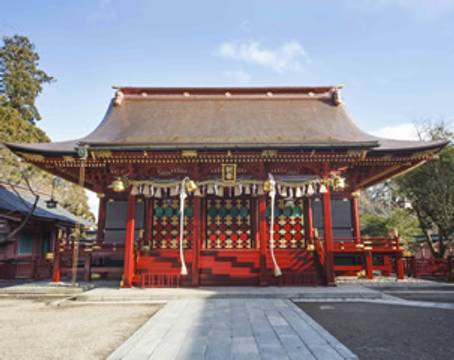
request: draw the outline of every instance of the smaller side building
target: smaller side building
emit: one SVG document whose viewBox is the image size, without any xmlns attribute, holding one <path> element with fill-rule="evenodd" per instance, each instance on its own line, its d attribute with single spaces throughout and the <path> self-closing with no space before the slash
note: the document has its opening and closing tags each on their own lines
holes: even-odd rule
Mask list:
<svg viewBox="0 0 454 360">
<path fill-rule="evenodd" d="M 54 255 L 59 253 L 58 245 L 69 240 L 74 225 L 79 222 L 82 226 L 87 227 L 91 225 L 88 221 L 74 215 L 57 204 L 55 208 L 48 208 L 46 202 L 50 197 L 40 194 L 36 207 L 31 214 L 36 197 L 27 189 L 0 183 L 0 279 L 51 279 L 54 260 Z M 27 221 L 23 220 L 28 217 Z"/>
</svg>

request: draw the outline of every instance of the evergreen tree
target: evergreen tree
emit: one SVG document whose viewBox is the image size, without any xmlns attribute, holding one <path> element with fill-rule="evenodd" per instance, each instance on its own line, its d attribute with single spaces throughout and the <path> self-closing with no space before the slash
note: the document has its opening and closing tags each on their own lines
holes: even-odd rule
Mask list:
<svg viewBox="0 0 454 360">
<path fill-rule="evenodd" d="M 49 142 L 50 140 L 46 133 L 35 125 L 35 120 L 41 119 L 35 104 L 35 100 L 42 90 L 42 85 L 55 80 L 39 68 L 39 55 L 34 51 L 34 46 L 26 37 L 16 35 L 12 37 L 4 37 L 4 46 L 0 48 L 0 144 L 4 142 L 21 142 L 25 143 L 42 142 Z M 50 194 L 52 187 L 52 176 L 30 164 L 25 163 L 1 145 L 0 150 L 0 180 L 12 184 L 18 184 L 25 176 L 30 185 L 37 191 Z M 66 181 L 61 181 L 59 187 L 55 189 L 54 194 L 57 201 L 64 207 L 76 215 L 81 216 L 87 219 L 94 220 L 94 216 L 89 209 L 87 196 L 84 191 L 76 185 Z"/>
<path fill-rule="evenodd" d="M 4 44 L 0 51 L 0 94 L 2 101 L 19 112 L 23 119 L 32 123 L 41 119 L 41 117 L 35 104 L 35 100 L 42 91 L 43 84 L 52 82 L 54 79 L 38 67 L 39 63 L 39 56 L 35 50 L 34 46 L 26 36 L 15 35 L 12 37 L 3 37 Z"/>
<path fill-rule="evenodd" d="M 435 257 L 443 257 L 446 249 L 447 243 L 454 240 L 454 146 L 450 143 L 446 148 L 441 151 L 437 159 L 431 161 L 396 180 L 398 187 L 398 192 L 409 201 L 411 202 L 412 210 L 417 217 L 422 231 L 424 234 L 432 252 Z M 451 141 L 454 139 L 454 135 L 445 123 L 442 122 L 437 124 L 427 124 L 420 132 L 420 138 L 427 140 L 446 140 Z M 438 234 L 438 249 L 435 248 L 432 234 Z"/>
</svg>

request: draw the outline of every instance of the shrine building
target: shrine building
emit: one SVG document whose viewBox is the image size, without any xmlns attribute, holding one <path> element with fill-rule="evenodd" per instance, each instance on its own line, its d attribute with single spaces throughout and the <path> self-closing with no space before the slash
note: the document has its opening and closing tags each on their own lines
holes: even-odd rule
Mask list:
<svg viewBox="0 0 454 360">
<path fill-rule="evenodd" d="M 78 242 L 59 241 L 55 249 L 53 279 L 58 282 L 61 276 L 70 272 L 72 254 L 79 252 L 80 265 L 76 269 L 88 279 L 94 274 L 122 277 L 122 286 L 158 287 L 225 285 L 334 285 L 336 275 L 355 275 L 362 270 L 369 279 L 376 273 L 404 278 L 402 247 L 397 233 L 379 238 L 361 236 L 358 209 L 359 195 L 361 190 L 410 170 L 432 159 L 445 143 L 439 142 L 402 141 L 379 138 L 365 133 L 355 125 L 343 104 L 338 86 L 314 87 L 214 88 L 170 88 L 118 87 L 103 119 L 96 129 L 86 137 L 72 141 L 32 144 L 6 144 L 10 149 L 25 160 L 55 175 L 83 186 L 99 195 L 98 229 L 95 246 L 88 248 L 79 247 Z"/>
</svg>

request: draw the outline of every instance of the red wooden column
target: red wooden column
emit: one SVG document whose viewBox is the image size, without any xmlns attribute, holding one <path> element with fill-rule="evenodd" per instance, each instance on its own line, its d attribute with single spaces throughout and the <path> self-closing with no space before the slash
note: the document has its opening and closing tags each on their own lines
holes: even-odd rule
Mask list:
<svg viewBox="0 0 454 360">
<path fill-rule="evenodd" d="M 325 263 L 326 279 L 327 285 L 334 286 L 335 284 L 334 264 L 333 247 L 333 239 L 332 218 L 331 203 L 330 190 L 327 188 L 327 192 L 322 194 L 323 213 L 324 225 L 324 243 L 326 260 Z"/>
<path fill-rule="evenodd" d="M 60 282 L 61 280 L 61 265 L 60 244 L 60 230 L 54 231 L 56 230 L 53 230 L 52 234 L 54 242 L 53 243 L 54 260 L 53 264 L 52 275 L 52 282 Z"/>
<path fill-rule="evenodd" d="M 267 271 L 266 253 L 267 251 L 267 244 L 269 237 L 268 227 L 266 219 L 266 196 L 261 196 L 257 198 L 258 206 L 257 205 L 258 213 L 258 218 L 259 222 L 258 226 L 259 232 L 260 261 L 260 276 L 259 283 L 262 287 L 267 285 L 266 275 Z"/>
<path fill-rule="evenodd" d="M 313 242 L 313 219 L 312 202 L 310 198 L 307 197 L 303 199 L 304 203 L 304 222 L 305 230 L 306 246 L 308 242 L 311 243 Z"/>
<path fill-rule="evenodd" d="M 201 217 L 202 213 L 201 208 L 202 202 L 200 197 L 194 195 L 192 203 L 193 207 L 192 227 L 193 225 L 192 234 L 192 268 L 191 272 L 192 282 L 192 286 L 200 286 L 200 272 L 199 268 L 200 260 L 200 254 L 201 232 L 201 223 L 202 225 Z"/>
<path fill-rule="evenodd" d="M 389 276 L 392 271 L 392 267 L 391 260 L 388 254 L 383 256 L 384 266 L 383 275 L 385 276 Z"/>
<path fill-rule="evenodd" d="M 96 238 L 96 244 L 100 244 L 104 242 L 104 234 L 106 219 L 106 199 L 104 195 L 105 194 L 98 194 L 99 201 L 98 216 L 98 222 Z"/>
<path fill-rule="evenodd" d="M 352 215 L 353 232 L 356 245 L 361 243 L 360 223 L 359 216 L 359 197 L 355 194 L 353 194 L 351 199 Z"/>
<path fill-rule="evenodd" d="M 150 198 L 145 198 L 144 207 L 144 232 L 143 241 L 145 244 L 150 246 L 150 249 L 152 246 L 152 234 L 153 212 L 153 200 Z"/>
<path fill-rule="evenodd" d="M 365 259 L 365 267 L 366 277 L 369 279 L 373 279 L 373 260 L 372 253 L 371 251 L 367 251 L 364 253 Z"/>
<path fill-rule="evenodd" d="M 85 255 L 84 260 L 84 280 L 87 281 L 91 281 L 91 263 L 92 259 L 91 252 L 87 252 L 83 255 Z"/>
<path fill-rule="evenodd" d="M 396 274 L 397 278 L 401 280 L 404 279 L 404 264 L 402 254 L 397 254 L 396 259 Z"/>
<path fill-rule="evenodd" d="M 135 219 L 135 215 L 136 199 L 134 195 L 129 195 L 128 198 L 127 219 L 126 230 L 126 234 L 124 248 L 124 261 L 123 278 L 123 282 L 122 287 L 132 287 L 132 283 L 134 272 L 134 241 Z"/>
</svg>

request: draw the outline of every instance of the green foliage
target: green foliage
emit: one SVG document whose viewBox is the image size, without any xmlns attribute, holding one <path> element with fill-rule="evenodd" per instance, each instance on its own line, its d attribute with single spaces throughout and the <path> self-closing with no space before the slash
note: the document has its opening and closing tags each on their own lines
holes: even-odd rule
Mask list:
<svg viewBox="0 0 454 360">
<path fill-rule="evenodd" d="M 38 68 L 39 60 L 39 56 L 35 51 L 34 45 L 24 36 L 15 35 L 14 37 L 3 37 L 4 45 L 0 49 L 0 95 L 7 104 L 18 111 L 23 119 L 32 123 L 41 119 L 41 117 L 35 105 L 35 100 L 42 91 L 42 85 L 54 81 L 53 77 L 49 76 L 42 70 Z"/>
<path fill-rule="evenodd" d="M 363 235 L 376 236 L 387 236 L 391 230 L 396 229 L 402 239 L 406 242 L 412 242 L 415 236 L 420 233 L 419 224 L 417 218 L 411 213 L 404 209 L 396 208 L 387 215 L 379 215 L 371 213 L 367 213 L 361 216 L 360 220 L 361 222 L 361 232 Z"/>
<path fill-rule="evenodd" d="M 46 133 L 37 127 L 32 120 L 41 119 L 34 104 L 36 96 L 41 92 L 43 83 L 48 82 L 53 79 L 38 68 L 39 57 L 34 51 L 34 47 L 27 38 L 20 36 L 15 36 L 11 38 L 4 38 L 5 44 L 0 50 L 0 142 L 19 142 L 23 143 L 44 142 L 49 142 L 50 140 Z M 29 164 L 24 162 L 1 145 L 0 150 L 0 180 L 17 185 L 26 176 L 34 191 L 51 194 L 53 176 Z M 76 185 L 64 180 L 54 191 L 55 199 L 64 207 L 73 213 L 93 221 L 95 216 L 89 210 L 87 197 L 84 191 Z"/>
<path fill-rule="evenodd" d="M 443 256 L 446 246 L 446 242 L 454 238 L 454 149 L 453 145 L 449 145 L 439 153 L 439 158 L 431 161 L 396 180 L 398 187 L 398 193 L 410 201 L 414 212 L 418 219 L 423 232 L 431 244 L 430 233 L 438 233 L 440 237 L 439 246 L 439 251 L 435 252 L 433 246 L 431 246 L 432 250 L 436 256 Z M 431 139 L 436 140 L 453 140 L 453 134 L 444 123 L 440 123 L 433 126 L 426 128 L 424 134 Z"/>
</svg>

